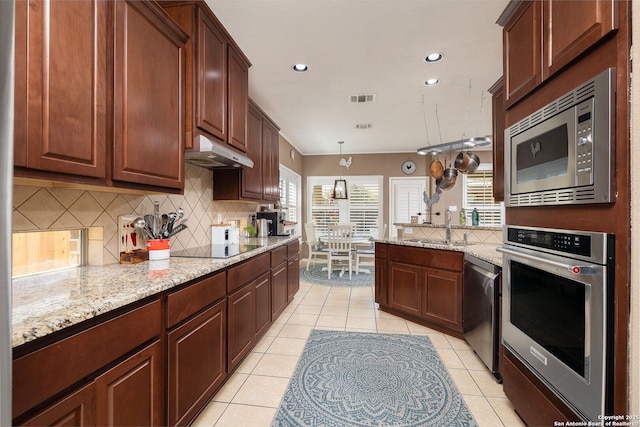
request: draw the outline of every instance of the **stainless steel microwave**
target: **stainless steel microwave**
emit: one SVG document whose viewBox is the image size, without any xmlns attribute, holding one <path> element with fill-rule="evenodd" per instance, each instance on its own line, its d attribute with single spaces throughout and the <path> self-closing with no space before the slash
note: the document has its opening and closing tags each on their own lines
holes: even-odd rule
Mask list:
<svg viewBox="0 0 640 427">
<path fill-rule="evenodd" d="M 600 203 L 615 203 L 614 131 L 615 125 L 615 97 L 616 77 L 614 68 L 610 68 L 506 129 L 505 134 L 505 206 L 522 206 Z"/>
</svg>

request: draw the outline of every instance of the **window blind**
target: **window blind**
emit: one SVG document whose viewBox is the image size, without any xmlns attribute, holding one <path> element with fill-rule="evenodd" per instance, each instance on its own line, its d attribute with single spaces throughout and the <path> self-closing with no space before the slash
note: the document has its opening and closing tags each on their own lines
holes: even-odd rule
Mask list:
<svg viewBox="0 0 640 427">
<path fill-rule="evenodd" d="M 490 226 L 501 226 L 503 222 L 503 211 L 502 204 L 494 201 L 493 194 L 493 170 L 478 170 L 471 174 L 464 175 L 465 179 L 464 192 L 464 206 L 469 215 L 474 208 L 478 210 L 481 225 Z M 468 218 L 468 225 L 470 223 Z"/>
</svg>

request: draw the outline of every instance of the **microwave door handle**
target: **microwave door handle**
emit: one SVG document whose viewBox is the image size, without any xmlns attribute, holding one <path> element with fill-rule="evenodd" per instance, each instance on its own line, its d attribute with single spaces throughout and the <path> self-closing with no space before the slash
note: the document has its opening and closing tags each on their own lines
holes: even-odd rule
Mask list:
<svg viewBox="0 0 640 427">
<path fill-rule="evenodd" d="M 587 275 L 596 273 L 596 268 L 593 266 L 586 266 L 572 265 L 555 261 L 550 260 L 516 251 L 503 246 L 496 248 L 496 250 L 503 253 L 516 256 L 524 259 L 557 267 L 565 269 L 575 274 Z"/>
</svg>

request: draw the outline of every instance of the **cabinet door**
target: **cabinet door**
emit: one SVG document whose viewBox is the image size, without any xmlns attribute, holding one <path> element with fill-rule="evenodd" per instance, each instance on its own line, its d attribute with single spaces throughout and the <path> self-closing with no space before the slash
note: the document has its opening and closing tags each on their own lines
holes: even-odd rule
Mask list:
<svg viewBox="0 0 640 427">
<path fill-rule="evenodd" d="M 296 255 L 288 259 L 287 274 L 288 278 L 287 282 L 288 294 L 288 302 L 291 302 L 299 289 L 299 255 Z"/>
<path fill-rule="evenodd" d="M 288 303 L 288 262 L 285 261 L 272 269 L 271 275 L 272 285 L 272 319 L 275 320 L 282 312 L 286 307 Z"/>
<path fill-rule="evenodd" d="M 390 306 L 406 313 L 418 316 L 422 315 L 422 292 L 421 267 L 391 261 L 389 264 L 389 302 Z"/>
<path fill-rule="evenodd" d="M 241 56 L 231 45 L 228 45 L 228 66 L 229 128 L 228 144 L 244 152 L 247 150 L 247 123 L 248 101 L 248 65 Z"/>
<path fill-rule="evenodd" d="M 230 373 L 251 349 L 255 335 L 255 295 L 254 288 L 251 284 L 242 288 L 228 297 L 228 352 L 227 369 Z"/>
<path fill-rule="evenodd" d="M 493 196 L 495 201 L 500 201 L 504 200 L 504 172 L 505 168 L 504 161 L 504 137 L 505 123 L 504 100 L 504 86 L 502 76 L 492 87 L 489 91 L 492 95 L 492 116 L 493 150 Z"/>
<path fill-rule="evenodd" d="M 264 177 L 263 186 L 263 199 L 267 201 L 278 201 L 280 197 L 279 190 L 279 146 L 278 129 L 271 123 L 266 118 L 263 122 L 263 173 Z"/>
<path fill-rule="evenodd" d="M 544 52 L 544 75 L 545 79 L 566 65 L 613 30 L 618 27 L 617 1 L 613 0 L 578 1 L 556 0 L 543 1 L 543 9 L 545 25 Z"/>
<path fill-rule="evenodd" d="M 96 385 L 94 381 L 74 392 L 70 395 L 57 402 L 24 423 L 19 425 L 28 426 L 92 426 L 97 425 L 96 418 Z"/>
<path fill-rule="evenodd" d="M 387 260 L 382 258 L 375 258 L 375 300 L 377 303 L 385 305 L 388 304 L 388 284 L 387 277 L 388 271 L 387 264 Z M 376 244 L 376 249 L 378 246 Z"/>
<path fill-rule="evenodd" d="M 115 2 L 115 27 L 114 132 L 113 180 L 179 189 L 184 187 L 184 146 L 185 142 L 184 105 L 185 33 L 154 3 L 121 0 Z"/>
<path fill-rule="evenodd" d="M 15 153 L 16 165 L 33 169 L 93 177 L 105 177 L 107 80 L 107 1 L 45 1 L 33 0 L 16 2 L 16 116 Z"/>
<path fill-rule="evenodd" d="M 241 194 L 242 198 L 262 200 L 263 194 L 263 153 L 263 139 L 262 116 L 251 104 L 249 106 L 247 120 L 247 155 L 254 163 L 253 168 L 243 168 L 241 180 L 242 181 Z"/>
<path fill-rule="evenodd" d="M 536 1 L 524 1 L 514 16 L 504 28 L 503 33 L 504 70 L 505 90 L 505 107 L 509 107 L 540 84 L 542 80 L 541 15 L 542 2 Z"/>
<path fill-rule="evenodd" d="M 227 40 L 214 22 L 202 9 L 198 8 L 198 42 L 197 63 L 196 118 L 196 125 L 200 128 L 224 141 L 227 139 Z"/>
<path fill-rule="evenodd" d="M 170 425 L 185 424 L 205 405 L 217 387 L 224 380 L 226 373 L 226 300 L 222 300 L 171 332 L 167 334 L 168 354 L 168 417 Z"/>
<path fill-rule="evenodd" d="M 254 281 L 255 302 L 255 338 L 259 337 L 264 334 L 271 324 L 272 307 L 271 304 L 271 273 L 267 272 Z"/>
<path fill-rule="evenodd" d="M 423 291 L 422 316 L 426 319 L 442 325 L 462 332 L 462 273 L 436 269 L 423 268 Z"/>
<path fill-rule="evenodd" d="M 101 375 L 96 380 L 98 401 L 97 412 L 98 426 L 160 426 L 164 424 L 163 392 L 164 388 L 163 359 L 162 343 L 158 340 Z"/>
</svg>

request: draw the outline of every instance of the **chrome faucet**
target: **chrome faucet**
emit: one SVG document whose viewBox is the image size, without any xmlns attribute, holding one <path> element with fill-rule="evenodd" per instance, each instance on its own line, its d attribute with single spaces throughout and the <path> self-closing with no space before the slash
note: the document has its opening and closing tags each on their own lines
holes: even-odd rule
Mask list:
<svg viewBox="0 0 640 427">
<path fill-rule="evenodd" d="M 446 227 L 445 234 L 445 238 L 446 244 L 451 244 L 451 213 L 448 207 L 445 211 L 445 229 Z"/>
</svg>

